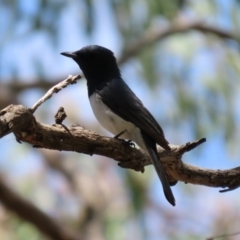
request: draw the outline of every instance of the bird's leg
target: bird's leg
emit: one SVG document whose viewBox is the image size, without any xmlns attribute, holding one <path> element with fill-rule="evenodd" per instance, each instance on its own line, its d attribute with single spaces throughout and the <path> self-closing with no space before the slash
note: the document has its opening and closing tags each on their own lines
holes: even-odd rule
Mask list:
<svg viewBox="0 0 240 240">
<path fill-rule="evenodd" d="M 125 130 L 124 130 L 118 134 L 114 136 L 115 139 L 119 139 L 120 141 L 119 137 L 125 133 L 127 131 Z"/>
<path fill-rule="evenodd" d="M 126 130 L 124 130 L 118 134 L 113 137 L 116 139 L 117 139 L 124 144 L 131 147 L 135 148 L 135 144 L 131 141 L 133 140 L 127 140 L 127 141 L 123 139 L 118 138 L 126 132 Z"/>
</svg>

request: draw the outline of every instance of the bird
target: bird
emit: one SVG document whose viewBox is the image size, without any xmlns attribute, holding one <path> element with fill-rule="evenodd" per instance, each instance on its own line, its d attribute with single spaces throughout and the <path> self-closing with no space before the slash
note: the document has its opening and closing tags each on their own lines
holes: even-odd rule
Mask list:
<svg viewBox="0 0 240 240">
<path fill-rule="evenodd" d="M 100 124 L 117 138 L 127 139 L 136 143 L 141 149 L 148 154 L 157 173 L 162 184 L 163 191 L 167 200 L 171 205 L 175 206 L 175 199 L 173 194 L 167 177 L 157 153 L 157 144 L 167 151 L 171 151 L 168 141 L 165 138 L 163 130 L 155 119 L 142 102 L 129 87 L 123 79 L 115 57 L 113 52 L 107 48 L 97 45 L 89 45 L 73 52 L 62 52 L 61 54 L 74 60 L 78 65 L 82 71 L 87 82 L 88 96 L 94 115 Z"/>
</svg>

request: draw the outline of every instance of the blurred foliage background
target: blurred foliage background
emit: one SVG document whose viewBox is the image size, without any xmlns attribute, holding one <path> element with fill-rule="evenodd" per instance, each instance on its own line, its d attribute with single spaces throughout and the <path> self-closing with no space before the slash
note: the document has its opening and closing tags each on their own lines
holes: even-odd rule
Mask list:
<svg viewBox="0 0 240 240">
<path fill-rule="evenodd" d="M 38 0 L 34 1 L 20 0 L 0 0 L 0 109 L 12 103 L 18 103 L 31 106 L 54 84 L 64 79 L 70 74 L 78 74 L 79 70 L 76 64 L 58 54 L 63 51 L 73 51 L 90 44 L 98 44 L 112 49 L 120 60 L 123 77 L 160 123 L 168 140 L 173 144 L 182 144 L 204 136 L 209 141 L 184 157 L 184 161 L 198 166 L 216 169 L 225 169 L 240 165 L 240 129 L 239 125 L 240 115 L 239 107 L 240 85 L 240 1 L 234 0 L 130 0 Z M 147 167 L 144 174 L 119 168 L 113 160 L 98 156 L 87 156 L 82 154 L 35 149 L 25 144 L 18 144 L 13 135 L 0 139 L 0 173 L 9 186 L 29 201 L 66 227 L 76 232 L 84 239 L 133 239 L 192 239 L 203 239 L 210 236 L 239 231 L 240 208 L 239 203 L 239 189 L 222 195 L 216 189 L 179 183 L 172 188 L 178 205 L 173 209 L 164 198 L 159 181 L 151 166 Z M 63 106 L 68 116 L 66 126 L 78 123 L 85 127 L 110 136 L 95 120 L 88 102 L 85 79 L 76 85 L 71 86 L 56 95 L 42 106 L 35 114 L 38 121 L 49 124 L 54 123 L 54 115 L 59 107 Z M 0 211 L 0 239 L 48 239 L 31 224 L 25 222 L 1 206 Z M 193 27 L 188 31 L 176 31 L 179 27 L 193 24 L 198 21 L 201 26 L 210 27 L 208 32 L 199 27 Z M 158 32 L 174 29 L 169 35 L 154 39 Z M 238 235 L 222 239 L 239 239 Z M 134 54 L 127 55 L 135 47 Z"/>
</svg>

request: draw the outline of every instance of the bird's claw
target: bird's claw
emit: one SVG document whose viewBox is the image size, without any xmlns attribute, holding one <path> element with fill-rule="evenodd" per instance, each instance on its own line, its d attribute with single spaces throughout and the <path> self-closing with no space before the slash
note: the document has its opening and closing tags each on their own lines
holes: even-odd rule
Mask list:
<svg viewBox="0 0 240 240">
<path fill-rule="evenodd" d="M 133 144 L 132 140 L 131 140 L 117 139 L 125 145 L 133 148 L 136 148 L 134 142 Z"/>
<path fill-rule="evenodd" d="M 120 139 L 119 137 L 125 133 L 126 131 L 127 130 L 123 130 L 123 131 L 113 137 L 123 143 L 125 145 L 130 147 L 135 148 L 135 144 L 131 141 L 133 140 L 128 140 Z"/>
</svg>

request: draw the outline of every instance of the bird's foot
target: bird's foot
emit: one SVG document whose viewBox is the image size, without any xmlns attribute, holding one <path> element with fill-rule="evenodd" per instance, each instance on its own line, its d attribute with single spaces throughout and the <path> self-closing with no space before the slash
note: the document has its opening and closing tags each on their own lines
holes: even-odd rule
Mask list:
<svg viewBox="0 0 240 240">
<path fill-rule="evenodd" d="M 125 133 L 127 131 L 125 130 L 123 131 L 113 137 L 123 143 L 124 145 L 135 148 L 135 144 L 131 141 L 133 140 L 128 140 L 120 139 L 119 137 Z"/>
<path fill-rule="evenodd" d="M 124 130 L 118 134 L 113 137 L 116 139 L 122 140 L 118 138 L 126 132 L 126 130 Z"/>
<path fill-rule="evenodd" d="M 131 140 L 117 139 L 125 145 L 133 148 L 136 148 L 135 145 L 132 140 Z"/>
<path fill-rule="evenodd" d="M 130 147 L 135 148 L 135 144 L 131 141 L 133 140 L 127 140 L 116 138 L 118 140 L 122 143 L 127 147 Z"/>
</svg>

